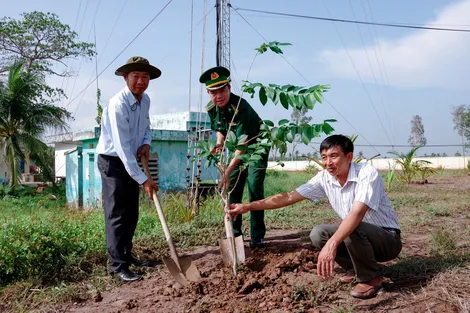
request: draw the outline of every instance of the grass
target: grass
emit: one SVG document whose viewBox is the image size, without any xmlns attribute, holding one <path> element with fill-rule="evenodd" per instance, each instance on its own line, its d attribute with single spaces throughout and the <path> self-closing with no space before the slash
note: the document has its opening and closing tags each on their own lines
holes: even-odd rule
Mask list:
<svg viewBox="0 0 470 313">
<path fill-rule="evenodd" d="M 93 292 L 115 287 L 118 283 L 106 274 L 106 257 L 103 209 L 88 211 L 65 209 L 65 193 L 63 189 L 48 189 L 38 195 L 31 188 L 19 191 L 20 196 L 2 188 L 0 198 L 0 312 L 25 312 L 43 305 L 89 298 Z M 426 260 L 415 259 L 411 256 L 402 256 L 399 263 L 391 271 L 404 280 L 425 268 L 438 272 L 446 266 L 468 264 L 468 254 L 461 254 L 462 246 L 470 246 L 469 223 L 455 222 L 460 218 L 469 218 L 468 205 L 470 198 L 468 190 L 429 189 L 394 182 L 389 194 L 393 205 L 399 216 L 400 223 L 406 239 L 406 233 L 421 230 L 429 236 L 428 248 L 432 257 Z M 183 195 L 176 194 L 162 197 L 161 201 L 173 239 L 180 249 L 189 249 L 194 246 L 205 245 L 216 245 L 216 240 L 224 234 L 222 219 L 222 202 L 216 198 L 207 198 L 202 202 L 199 215 L 192 220 L 185 208 L 185 199 Z M 339 219 L 324 200 L 314 205 L 305 201 L 280 210 L 267 211 L 265 217 L 267 229 L 286 229 L 309 230 L 318 223 L 335 222 Z M 168 250 L 153 202 L 143 196 L 141 201 L 139 222 L 134 239 L 134 250 L 138 257 L 160 259 Z M 296 173 L 268 171 L 265 183 L 265 197 L 294 189 L 312 177 L 312 173 Z M 321 295 L 317 290 L 299 290 L 297 294 L 314 302 L 322 302 Z M 244 214 L 244 234 L 249 234 L 249 214 Z M 430 178 L 431 183 L 434 178 L 450 176 L 447 171 Z M 338 307 L 337 312 L 350 312 L 352 308 Z M 456 176 L 467 175 L 467 172 L 452 172 Z"/>
</svg>

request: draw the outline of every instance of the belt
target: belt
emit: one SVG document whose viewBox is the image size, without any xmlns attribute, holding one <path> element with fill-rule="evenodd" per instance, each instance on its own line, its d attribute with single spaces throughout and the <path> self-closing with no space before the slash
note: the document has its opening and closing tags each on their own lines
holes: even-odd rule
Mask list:
<svg viewBox="0 0 470 313">
<path fill-rule="evenodd" d="M 400 236 L 401 233 L 400 229 L 393 228 L 381 227 L 385 230 L 391 233 L 392 234 L 399 236 Z"/>
</svg>

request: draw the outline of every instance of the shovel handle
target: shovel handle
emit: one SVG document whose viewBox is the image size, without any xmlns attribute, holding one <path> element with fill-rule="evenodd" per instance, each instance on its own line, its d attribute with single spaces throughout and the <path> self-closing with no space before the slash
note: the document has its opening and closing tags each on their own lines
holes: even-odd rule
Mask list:
<svg viewBox="0 0 470 313">
<path fill-rule="evenodd" d="M 178 256 L 173 242 L 164 216 L 157 193 L 153 190 L 152 198 L 156 207 L 159 218 L 160 219 L 165 236 L 170 249 L 171 257 L 175 262 L 180 269 L 181 271 L 181 265 L 180 267 Z M 148 178 L 152 178 L 149 170 L 148 163 L 144 156 L 141 157 L 141 162 L 143 166 L 144 171 Z"/>
<path fill-rule="evenodd" d="M 226 236 L 229 241 L 232 254 L 233 258 L 232 263 L 232 267 L 235 277 L 237 274 L 237 258 L 238 260 L 234 234 L 232 222 L 232 217 L 229 218 L 231 219 L 227 219 L 226 214 L 228 213 L 224 213 L 224 221 L 226 233 Z M 223 212 L 228 212 L 228 201 Z"/>
</svg>

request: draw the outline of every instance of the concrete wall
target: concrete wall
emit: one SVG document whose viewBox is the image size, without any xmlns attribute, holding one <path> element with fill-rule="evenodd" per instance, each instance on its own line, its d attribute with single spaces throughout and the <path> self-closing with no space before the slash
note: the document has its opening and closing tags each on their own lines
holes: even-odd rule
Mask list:
<svg viewBox="0 0 470 313">
<path fill-rule="evenodd" d="M 66 171 L 67 175 L 66 184 L 66 191 L 67 207 L 73 208 L 77 208 L 82 206 L 82 195 L 83 175 L 82 158 L 82 154 L 81 147 L 77 147 L 77 148 L 73 150 L 66 153 Z"/>
<path fill-rule="evenodd" d="M 186 176 L 188 175 L 187 166 L 188 166 L 187 159 L 188 150 L 187 139 L 187 133 L 183 131 L 152 130 L 152 138 L 151 153 L 157 153 L 159 157 L 159 182 L 161 191 L 178 190 L 184 190 L 186 187 Z M 217 170 L 213 167 L 207 169 L 203 168 L 206 159 L 202 160 L 201 175 L 201 180 L 208 180 L 217 179 Z M 193 163 L 189 165 L 191 169 L 196 164 Z"/>
<path fill-rule="evenodd" d="M 177 113 L 173 113 L 157 115 L 150 116 L 151 124 L 151 129 L 164 130 L 172 130 L 187 131 L 191 127 L 197 127 L 200 123 L 206 129 L 210 129 L 210 122 L 207 113 L 203 112 L 202 113 L 196 112 L 179 112 Z"/>
<path fill-rule="evenodd" d="M 97 208 L 102 206 L 102 182 L 100 173 L 97 164 L 98 159 L 98 155 L 95 151 L 98 139 L 91 139 L 87 140 L 84 140 L 82 146 L 82 159 L 83 168 L 82 170 L 83 184 L 82 188 L 83 192 L 83 208 Z"/>
<path fill-rule="evenodd" d="M 55 145 L 55 174 L 56 178 L 65 178 L 66 176 L 66 152 L 72 150 L 77 147 L 77 144 L 57 143 Z"/>
<path fill-rule="evenodd" d="M 436 168 L 441 166 L 446 169 L 462 169 L 467 168 L 467 164 L 470 160 L 470 156 L 460 157 L 437 157 L 415 158 L 414 161 L 419 160 L 425 160 L 431 162 L 430 167 Z M 315 162 L 303 161 L 284 161 L 284 167 L 277 165 L 276 166 L 277 162 L 269 162 L 268 165 L 269 169 L 292 171 L 299 171 L 304 170 L 309 164 L 321 168 Z M 369 161 L 379 170 L 387 170 L 391 168 L 395 165 L 395 160 L 391 158 L 387 158 L 385 159 L 374 159 Z M 396 169 L 401 169 L 398 165 Z"/>
</svg>

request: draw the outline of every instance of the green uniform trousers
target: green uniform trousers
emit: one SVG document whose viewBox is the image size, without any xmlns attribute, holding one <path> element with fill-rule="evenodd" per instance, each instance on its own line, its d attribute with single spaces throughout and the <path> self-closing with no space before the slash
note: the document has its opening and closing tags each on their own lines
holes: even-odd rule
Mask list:
<svg viewBox="0 0 470 313">
<path fill-rule="evenodd" d="M 264 183 L 268 161 L 268 153 L 262 155 L 262 159 L 241 172 L 238 168 L 233 171 L 230 176 L 230 190 L 234 189 L 230 196 L 230 203 L 242 203 L 244 187 L 247 180 L 248 180 L 248 193 L 250 202 L 258 200 L 264 199 Z M 264 211 L 252 211 L 250 217 L 250 234 L 252 239 L 262 239 L 265 237 L 266 229 L 264 221 Z M 233 222 L 234 235 L 238 236 L 242 235 L 242 216 L 240 214 Z M 233 189 L 233 188 L 236 182 L 236 187 Z"/>
</svg>

